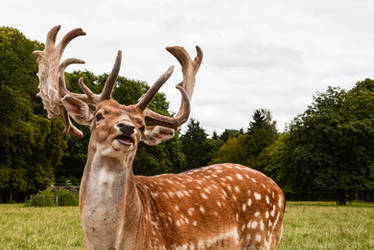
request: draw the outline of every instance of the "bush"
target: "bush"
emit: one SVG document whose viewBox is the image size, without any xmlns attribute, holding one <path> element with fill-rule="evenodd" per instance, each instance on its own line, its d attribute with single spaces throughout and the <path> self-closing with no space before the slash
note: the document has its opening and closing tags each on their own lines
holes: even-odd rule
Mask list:
<svg viewBox="0 0 374 250">
<path fill-rule="evenodd" d="M 25 206 L 27 207 L 32 206 L 38 207 L 69 206 L 77 206 L 79 203 L 79 198 L 77 190 L 71 187 L 57 188 L 53 186 L 51 186 L 35 195 L 30 199 L 25 202 Z"/>
</svg>

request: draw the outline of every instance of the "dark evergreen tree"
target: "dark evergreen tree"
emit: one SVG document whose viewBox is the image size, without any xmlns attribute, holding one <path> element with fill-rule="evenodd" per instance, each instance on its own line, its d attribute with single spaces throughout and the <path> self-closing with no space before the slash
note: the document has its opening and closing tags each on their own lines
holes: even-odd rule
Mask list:
<svg viewBox="0 0 374 250">
<path fill-rule="evenodd" d="M 211 159 L 210 156 L 211 148 L 208 142 L 208 137 L 204 129 L 200 125 L 199 121 L 192 119 L 188 122 L 188 127 L 186 133 L 181 136 L 181 139 L 183 148 L 183 152 L 186 158 L 187 162 L 186 169 L 191 169 L 200 167 L 208 165 Z"/>
</svg>

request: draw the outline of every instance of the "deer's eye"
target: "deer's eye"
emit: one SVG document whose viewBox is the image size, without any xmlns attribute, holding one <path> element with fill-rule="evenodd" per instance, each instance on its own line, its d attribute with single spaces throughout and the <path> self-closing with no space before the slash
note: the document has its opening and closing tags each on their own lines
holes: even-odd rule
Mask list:
<svg viewBox="0 0 374 250">
<path fill-rule="evenodd" d="M 138 129 L 142 132 L 144 132 L 145 128 L 145 126 L 143 126 Z"/>
<path fill-rule="evenodd" d="M 98 121 L 104 118 L 102 114 L 101 113 L 97 113 L 96 116 L 96 120 Z"/>
</svg>

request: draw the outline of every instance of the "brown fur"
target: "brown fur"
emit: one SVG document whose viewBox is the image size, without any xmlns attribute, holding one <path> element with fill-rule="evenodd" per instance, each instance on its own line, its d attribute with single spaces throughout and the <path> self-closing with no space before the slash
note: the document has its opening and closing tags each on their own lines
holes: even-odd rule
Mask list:
<svg viewBox="0 0 374 250">
<path fill-rule="evenodd" d="M 164 246 L 168 249 L 185 246 L 189 249 L 198 249 L 199 243 L 206 249 L 245 249 L 253 246 L 257 249 L 268 249 L 265 243 L 269 242 L 270 249 L 275 249 L 278 243 L 282 224 L 285 201 L 283 193 L 280 189 L 272 180 L 261 173 L 244 166 L 233 164 L 219 164 L 179 174 L 169 174 L 150 177 L 136 176 L 137 186 L 142 200 L 146 202 L 144 206 L 145 219 L 144 223 L 148 223 L 150 233 L 145 243 L 145 249 L 160 249 Z M 218 235 L 234 230 L 238 231 L 237 239 L 229 236 L 211 243 L 206 243 Z M 258 201 L 255 197 L 255 192 L 262 196 Z M 257 235 L 261 235 L 261 240 L 256 240 Z M 276 207 L 272 217 L 273 204 Z M 275 222 L 279 213 L 279 217 L 276 226 Z M 253 201 L 248 205 L 248 198 Z M 156 222 L 156 225 L 148 222 L 150 221 Z M 267 210 L 268 218 L 264 217 Z M 280 208 L 278 200 L 281 199 Z M 261 220 L 263 224 L 263 230 L 261 224 Z M 257 227 L 253 227 L 257 222 Z"/>
</svg>

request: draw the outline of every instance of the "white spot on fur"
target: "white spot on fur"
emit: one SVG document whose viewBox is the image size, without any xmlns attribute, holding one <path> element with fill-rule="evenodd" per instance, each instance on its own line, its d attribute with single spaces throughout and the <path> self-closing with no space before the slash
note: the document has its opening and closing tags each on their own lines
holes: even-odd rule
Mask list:
<svg viewBox="0 0 374 250">
<path fill-rule="evenodd" d="M 237 185 L 236 187 L 235 185 L 234 190 L 239 193 L 240 191 L 239 187 Z"/>
<path fill-rule="evenodd" d="M 243 212 L 245 212 L 246 208 L 246 204 L 243 204 L 242 207 Z"/>
<path fill-rule="evenodd" d="M 203 241 L 199 241 L 198 244 L 198 249 L 207 249 L 211 248 L 212 245 L 225 239 L 233 238 L 236 245 L 237 244 L 239 243 L 239 235 L 236 227 L 233 230 L 223 233 L 216 235 L 216 236 Z"/>
<path fill-rule="evenodd" d="M 256 238 L 255 238 L 257 242 L 261 242 L 262 237 L 261 236 L 260 234 L 256 234 Z"/>
<path fill-rule="evenodd" d="M 188 209 L 188 213 L 191 217 L 193 215 L 194 209 L 195 208 L 190 208 Z"/>
<path fill-rule="evenodd" d="M 231 176 L 227 176 L 226 178 L 231 181 L 233 181 L 233 178 Z"/>
<path fill-rule="evenodd" d="M 264 230 L 264 224 L 262 219 L 260 222 L 260 229 L 263 230 Z"/>
<path fill-rule="evenodd" d="M 247 202 L 247 205 L 250 206 L 252 205 L 252 199 L 250 197 Z"/>
<path fill-rule="evenodd" d="M 203 206 L 200 206 L 199 209 L 201 213 L 205 213 L 205 210 Z"/>
<path fill-rule="evenodd" d="M 209 199 L 208 198 L 205 193 L 201 193 L 201 197 L 205 199 Z"/>
<path fill-rule="evenodd" d="M 184 196 L 184 195 L 181 191 L 177 191 L 176 194 L 178 198 L 183 198 Z"/>
<path fill-rule="evenodd" d="M 270 202 L 268 195 L 266 195 L 265 198 L 267 204 L 271 203 Z"/>
<path fill-rule="evenodd" d="M 243 179 L 242 175 L 237 173 L 236 176 L 238 180 L 242 180 Z"/>
<path fill-rule="evenodd" d="M 151 192 L 152 197 L 156 197 L 154 198 L 158 197 L 159 193 L 157 192 Z"/>
<path fill-rule="evenodd" d="M 256 192 L 255 191 L 254 196 L 256 200 L 260 200 L 261 198 L 261 194 L 260 194 Z"/>
<path fill-rule="evenodd" d="M 279 208 L 282 208 L 282 198 L 283 197 L 279 196 L 278 205 Z"/>
<path fill-rule="evenodd" d="M 268 223 L 268 227 L 271 227 L 273 225 L 271 220 L 269 220 Z"/>
<path fill-rule="evenodd" d="M 220 201 L 217 201 L 217 205 L 220 207 L 222 207 L 222 205 Z"/>
<path fill-rule="evenodd" d="M 251 226 L 253 230 L 254 229 L 257 228 L 258 223 L 256 222 L 258 221 L 253 221 Z"/>
<path fill-rule="evenodd" d="M 267 210 L 265 213 L 265 218 L 268 219 L 269 217 L 269 212 Z"/>
<path fill-rule="evenodd" d="M 257 217 L 260 215 L 260 212 L 258 211 L 254 213 L 254 216 Z"/>
<path fill-rule="evenodd" d="M 197 226 L 197 221 L 193 221 L 192 225 L 193 223 L 193 226 Z"/>
<path fill-rule="evenodd" d="M 252 182 L 256 183 L 257 182 L 255 178 L 251 178 Z"/>
</svg>

